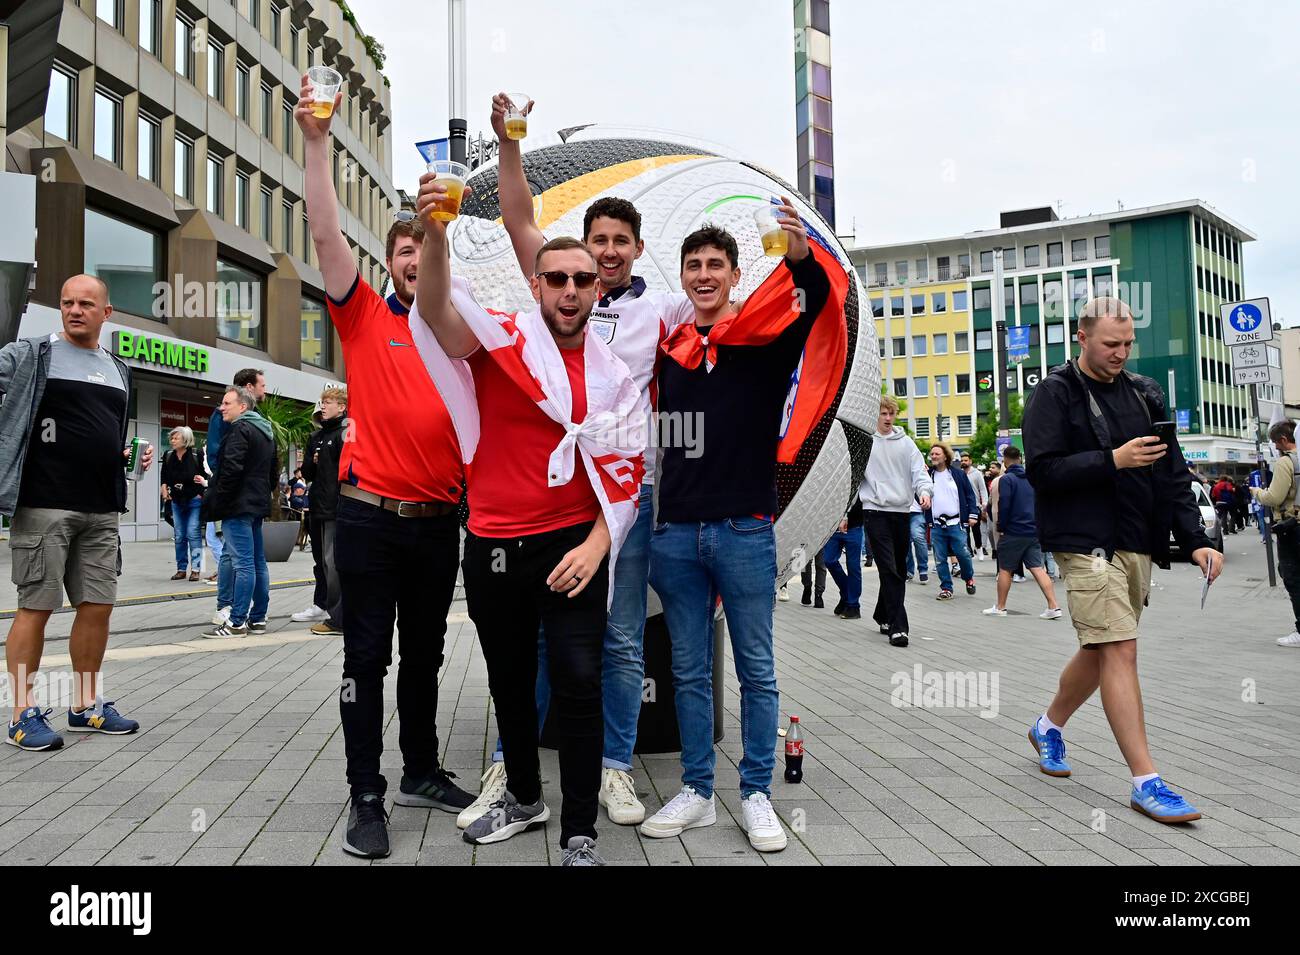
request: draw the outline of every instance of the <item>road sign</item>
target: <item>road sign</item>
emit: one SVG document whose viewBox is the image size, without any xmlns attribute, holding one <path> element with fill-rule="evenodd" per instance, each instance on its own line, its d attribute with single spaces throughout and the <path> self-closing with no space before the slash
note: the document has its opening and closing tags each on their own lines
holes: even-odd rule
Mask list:
<svg viewBox="0 0 1300 955">
<path fill-rule="evenodd" d="M 1233 368 L 1234 384 L 1241 385 L 1281 384 L 1281 370 L 1266 365 L 1261 367 Z"/>
<path fill-rule="evenodd" d="M 1008 326 L 1006 330 L 1007 338 L 1008 357 L 1012 362 L 1019 363 L 1025 361 L 1029 356 L 1031 325 L 1019 325 L 1017 326 Z"/>
<path fill-rule="evenodd" d="M 1232 364 L 1233 369 L 1263 367 L 1268 365 L 1268 345 L 1248 343 L 1236 346 L 1230 349 Z"/>
<path fill-rule="evenodd" d="M 1236 303 L 1226 303 L 1221 306 L 1221 316 L 1225 343 L 1230 347 L 1245 344 L 1270 341 L 1274 338 L 1268 298 L 1260 298 Z"/>
</svg>

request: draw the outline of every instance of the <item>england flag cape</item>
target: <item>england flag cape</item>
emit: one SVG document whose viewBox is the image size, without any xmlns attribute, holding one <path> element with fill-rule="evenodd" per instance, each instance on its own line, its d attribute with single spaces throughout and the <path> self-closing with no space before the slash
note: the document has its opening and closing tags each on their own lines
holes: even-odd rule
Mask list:
<svg viewBox="0 0 1300 955">
<path fill-rule="evenodd" d="M 550 456 L 546 474 L 520 474 L 521 481 L 545 481 L 550 488 L 566 485 L 574 476 L 575 446 L 606 520 L 611 539 L 607 604 L 611 601 L 618 554 L 636 518 L 642 480 L 648 423 L 639 407 L 639 392 L 627 367 L 596 334 L 583 336 L 587 415 L 581 423 L 572 423 L 572 395 L 564 360 L 538 309 L 523 313 L 501 312 L 480 307 L 464 279 L 452 278 L 451 301 L 492 360 L 551 419 L 564 428 L 565 434 Z M 450 414 L 465 465 L 472 462 L 480 435 L 480 418 L 472 373 L 466 360 L 448 357 L 419 313 L 417 301 L 410 312 L 410 327 L 415 345 Z"/>
</svg>

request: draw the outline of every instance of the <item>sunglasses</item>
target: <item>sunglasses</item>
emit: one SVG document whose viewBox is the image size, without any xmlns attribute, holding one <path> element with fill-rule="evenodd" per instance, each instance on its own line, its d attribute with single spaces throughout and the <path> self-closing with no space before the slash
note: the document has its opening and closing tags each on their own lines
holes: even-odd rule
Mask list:
<svg viewBox="0 0 1300 955">
<path fill-rule="evenodd" d="M 580 271 L 572 274 L 557 270 L 538 272 L 537 277 L 544 280 L 549 288 L 553 290 L 563 290 L 571 278 L 577 290 L 587 290 L 593 287 L 597 278 L 597 273 L 588 271 Z"/>
<path fill-rule="evenodd" d="M 408 210 L 400 210 L 395 215 L 395 221 L 401 222 L 410 221 L 416 218 L 416 213 Z"/>
</svg>

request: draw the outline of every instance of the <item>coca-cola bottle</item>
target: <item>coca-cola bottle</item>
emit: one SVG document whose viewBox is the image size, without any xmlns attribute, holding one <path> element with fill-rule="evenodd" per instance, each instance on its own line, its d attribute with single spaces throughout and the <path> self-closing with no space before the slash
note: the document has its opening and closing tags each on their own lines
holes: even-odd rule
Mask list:
<svg viewBox="0 0 1300 955">
<path fill-rule="evenodd" d="M 785 760 L 786 766 L 784 776 L 786 783 L 800 783 L 802 779 L 802 764 L 804 749 L 803 737 L 800 728 L 798 715 L 791 715 L 790 724 L 785 737 Z"/>
</svg>

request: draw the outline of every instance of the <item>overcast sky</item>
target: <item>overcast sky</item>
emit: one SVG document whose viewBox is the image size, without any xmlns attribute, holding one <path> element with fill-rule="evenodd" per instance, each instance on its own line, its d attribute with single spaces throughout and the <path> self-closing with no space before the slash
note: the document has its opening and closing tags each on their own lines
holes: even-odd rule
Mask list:
<svg viewBox="0 0 1300 955">
<path fill-rule="evenodd" d="M 1000 210 L 1059 203 L 1063 218 L 1192 198 L 1201 198 L 1259 238 L 1243 248 L 1247 295 L 1270 296 L 1274 318 L 1300 325 L 1300 4 L 1273 0 L 1148 2 L 1099 0 L 1083 5 L 1050 2 L 904 3 L 897 0 L 831 0 L 837 230 L 863 244 L 922 239 L 996 227 Z M 533 122 L 548 130 L 597 121 L 667 128 L 723 144 L 795 181 L 792 0 L 469 0 L 469 132 L 488 131 L 490 96 L 499 89 L 529 93 L 537 102 Z M 399 187 L 411 189 L 423 168 L 413 142 L 445 135 L 448 113 L 447 22 L 445 0 L 348 0 L 362 27 L 384 44 L 393 97 L 394 173 Z"/>
</svg>

